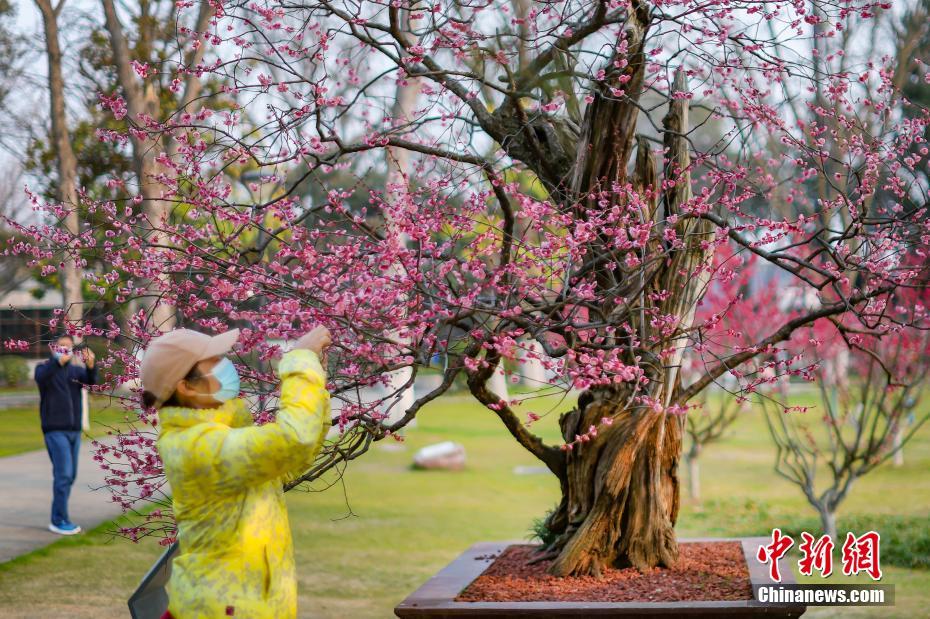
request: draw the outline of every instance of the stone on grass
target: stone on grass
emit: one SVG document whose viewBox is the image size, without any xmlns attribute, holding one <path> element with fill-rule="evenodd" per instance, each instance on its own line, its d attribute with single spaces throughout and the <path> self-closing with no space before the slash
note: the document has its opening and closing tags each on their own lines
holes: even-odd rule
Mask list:
<svg viewBox="0 0 930 619">
<path fill-rule="evenodd" d="M 446 441 L 424 447 L 414 455 L 414 468 L 421 469 L 460 470 L 464 468 L 466 456 L 464 447 L 460 444 L 450 441 Z"/>
</svg>

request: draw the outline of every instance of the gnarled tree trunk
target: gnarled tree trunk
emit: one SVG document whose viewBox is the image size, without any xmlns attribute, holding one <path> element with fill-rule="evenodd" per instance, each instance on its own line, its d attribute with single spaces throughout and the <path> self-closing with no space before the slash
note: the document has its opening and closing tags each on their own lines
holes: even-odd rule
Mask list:
<svg viewBox="0 0 930 619">
<path fill-rule="evenodd" d="M 647 371 L 650 383 L 634 392 L 631 386 L 590 389 L 581 395 L 577 408 L 561 418 L 562 433 L 568 442 L 592 426 L 601 426 L 596 436 L 567 452 L 561 505 L 547 518 L 547 528 L 554 539 L 548 546 L 555 557 L 551 570 L 556 575 L 600 574 L 605 567 L 631 565 L 640 569 L 674 565 L 679 555 L 674 529 L 679 509 L 678 467 L 682 448 L 683 418 L 667 412 L 677 396 L 681 353 L 660 356 L 662 349 L 684 349 L 677 341 L 690 328 L 697 302 L 706 290 L 708 250 L 702 243 L 712 235 L 710 224 L 698 218 L 679 217 L 667 223 L 668 216 L 681 214 L 681 206 L 691 198 L 687 139 L 688 109 L 686 97 L 672 97 L 664 123 L 666 158 L 661 198 L 655 162 L 647 139 L 639 139 L 633 179 L 627 180 L 626 165 L 633 150 L 638 95 L 642 88 L 645 59 L 643 53 L 647 19 L 630 19 L 626 33 L 629 51 L 623 97 L 602 93 L 588 106 L 572 188 L 579 201 L 591 200 L 591 192 L 630 182 L 647 205 L 658 230 L 671 225 L 685 246 L 676 250 L 655 246 L 654 253 L 664 258 L 644 268 L 638 282 L 624 283 L 622 273 L 602 272 L 597 275 L 605 289 L 638 290 L 637 303 L 660 314 L 676 316 L 678 328 L 673 338 L 659 337 L 656 348 L 636 351 L 650 358 Z M 631 332 L 639 334 L 641 342 L 649 342 L 652 328 L 646 315 L 634 311 L 630 318 Z M 688 90 L 684 74 L 679 72 L 671 89 L 677 93 Z M 646 396 L 655 405 L 637 404 L 634 397 Z M 649 296 L 649 292 L 670 291 L 670 295 Z M 600 424 L 605 417 L 612 423 Z"/>
<path fill-rule="evenodd" d="M 554 546 L 559 551 L 551 570 L 558 575 L 581 574 L 599 575 L 605 567 L 629 565 L 642 569 L 654 566 L 671 566 L 677 561 L 678 551 L 674 530 L 679 508 L 679 483 L 677 471 L 681 448 L 682 427 L 679 418 L 649 409 L 624 408 L 625 394 L 620 390 L 590 390 L 580 398 L 578 408 L 561 418 L 563 433 L 573 436 L 606 417 L 614 420 L 611 425 L 603 428 L 594 439 L 573 449 L 567 459 L 567 472 L 562 501 L 547 523 L 549 531 L 560 534 Z"/>
</svg>

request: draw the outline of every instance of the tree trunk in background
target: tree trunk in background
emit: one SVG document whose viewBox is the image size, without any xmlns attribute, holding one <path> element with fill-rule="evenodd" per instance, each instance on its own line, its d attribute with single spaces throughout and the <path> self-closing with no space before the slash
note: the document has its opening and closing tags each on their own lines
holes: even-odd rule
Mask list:
<svg viewBox="0 0 930 619">
<path fill-rule="evenodd" d="M 894 467 L 900 467 L 904 465 L 905 461 L 903 447 L 903 442 L 905 431 L 902 418 L 896 421 L 896 427 L 893 433 L 893 448 L 895 449 L 892 462 Z"/>
<path fill-rule="evenodd" d="M 387 148 L 386 153 L 386 194 L 396 200 L 404 200 L 409 187 L 410 159 L 410 151 L 402 148 Z M 389 389 L 397 394 L 386 423 L 398 422 L 415 403 L 415 390 L 411 379 L 413 375 L 413 367 L 405 367 L 389 373 Z M 392 122 L 396 125 L 402 125 L 408 121 L 413 113 L 419 93 L 418 82 L 408 77 L 406 83 L 398 83 L 392 113 Z M 409 31 L 409 10 L 400 10 L 399 14 L 404 32 Z M 409 239 L 405 233 L 398 233 L 398 241 L 406 247 L 409 243 Z M 409 343 L 397 333 L 392 333 L 390 337 L 404 344 Z M 389 272 L 393 275 L 401 275 L 398 265 L 393 265 Z M 395 225 L 391 220 L 385 223 L 389 229 Z M 415 418 L 407 427 L 415 427 Z"/>
<path fill-rule="evenodd" d="M 504 370 L 503 359 L 498 364 L 488 381 L 487 385 L 490 391 L 496 395 L 501 399 L 505 401 L 509 400 L 509 392 L 507 380 Z"/>
<path fill-rule="evenodd" d="M 82 391 L 82 407 L 81 422 L 82 430 L 86 432 L 90 430 L 89 398 L 88 389 L 84 388 Z"/>
<path fill-rule="evenodd" d="M 548 376 L 542 360 L 538 358 L 541 355 L 545 354 L 541 345 L 535 340 L 530 339 L 521 343 L 521 355 L 519 360 L 520 364 L 520 372 L 524 384 L 533 389 L 540 389 L 544 387 L 548 384 Z M 531 358 L 530 354 L 537 356 Z"/>
<path fill-rule="evenodd" d="M 831 536 L 831 537 L 837 544 L 841 544 L 843 542 L 837 536 L 836 518 L 835 511 L 831 511 L 827 509 L 820 509 L 819 514 L 822 522 L 823 532 Z"/>
<path fill-rule="evenodd" d="M 77 161 L 71 144 L 66 115 L 64 85 L 62 66 L 62 55 L 59 42 L 58 17 L 63 6 L 63 0 L 54 8 L 49 0 L 35 0 L 43 18 L 47 57 L 50 104 L 51 136 L 57 155 L 58 181 L 58 201 L 70 210 L 63 222 L 65 228 L 72 237 L 79 235 L 77 177 Z M 70 256 L 66 256 L 60 273 L 64 308 L 68 322 L 76 324 L 82 322 L 83 302 L 81 268 Z"/>
<path fill-rule="evenodd" d="M 159 120 L 162 115 L 154 83 L 144 81 L 140 84 L 132 67 L 132 57 L 113 0 L 101 0 L 118 80 L 127 104 L 128 119 L 137 123 L 143 115 Z M 166 149 L 160 140 L 147 141 L 132 133 L 133 162 L 141 196 L 143 212 L 151 227 L 147 241 L 154 246 L 164 242 L 160 228 L 171 215 L 171 202 L 162 199 L 161 189 L 155 180 L 156 176 L 163 171 L 155 158 Z M 149 319 L 154 329 L 160 331 L 170 331 L 176 324 L 175 308 L 159 298 L 151 301 Z M 171 290 L 170 278 L 165 274 L 154 292 Z"/>
<path fill-rule="evenodd" d="M 700 501 L 700 466 L 699 462 L 700 450 L 700 445 L 694 444 L 689 451 L 686 458 L 688 466 L 689 478 L 689 497 L 695 501 Z"/>
</svg>

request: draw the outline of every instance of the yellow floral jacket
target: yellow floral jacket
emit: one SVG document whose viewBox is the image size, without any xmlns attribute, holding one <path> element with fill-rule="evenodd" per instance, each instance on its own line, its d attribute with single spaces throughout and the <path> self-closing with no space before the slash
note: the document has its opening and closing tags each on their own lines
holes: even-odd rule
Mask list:
<svg viewBox="0 0 930 619">
<path fill-rule="evenodd" d="M 179 554 L 175 557 L 168 587 L 170 613 L 177 619 L 216 619 L 230 616 L 246 619 L 286 619 L 297 617 L 296 578 L 291 535 L 282 488 L 284 480 L 307 470 L 318 453 L 330 424 L 330 394 L 325 390 L 326 375 L 316 354 L 307 350 L 295 350 L 285 354 L 277 371 L 282 378 L 280 407 L 275 422 L 256 427 L 244 401 L 238 398 L 212 410 L 166 407 L 159 411 L 161 430 L 157 445 L 172 492 L 174 513 L 178 528 Z"/>
</svg>

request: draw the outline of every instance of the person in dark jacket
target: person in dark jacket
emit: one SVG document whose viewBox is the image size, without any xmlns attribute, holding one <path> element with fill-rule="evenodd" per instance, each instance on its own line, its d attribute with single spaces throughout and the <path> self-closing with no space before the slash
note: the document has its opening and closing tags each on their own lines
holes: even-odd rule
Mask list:
<svg viewBox="0 0 930 619">
<path fill-rule="evenodd" d="M 82 424 L 82 387 L 97 383 L 94 353 L 85 346 L 80 352 L 84 363 L 83 367 L 71 363 L 75 354 L 73 338 L 69 335 L 62 335 L 51 345 L 52 355 L 48 360 L 38 365 L 35 370 L 35 380 L 39 388 L 41 425 L 53 470 L 53 497 L 49 530 L 61 535 L 73 535 L 81 532 L 81 528 L 70 520 L 68 512 L 68 501 L 72 485 L 76 477 Z"/>
</svg>

